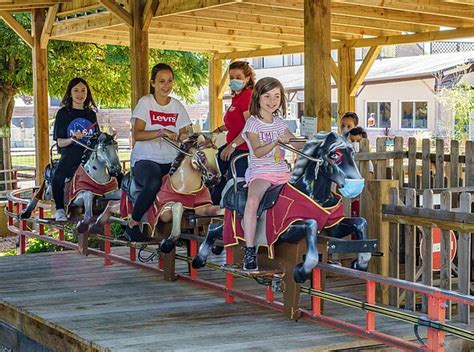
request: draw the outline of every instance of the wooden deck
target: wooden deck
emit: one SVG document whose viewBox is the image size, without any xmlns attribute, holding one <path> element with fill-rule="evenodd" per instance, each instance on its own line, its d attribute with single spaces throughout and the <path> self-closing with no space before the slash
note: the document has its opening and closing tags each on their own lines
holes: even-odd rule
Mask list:
<svg viewBox="0 0 474 352">
<path fill-rule="evenodd" d="M 160 274 L 117 263 L 110 266 L 103 266 L 103 259 L 95 256 L 84 257 L 73 251 L 0 258 L 0 321 L 14 327 L 25 335 L 45 346 L 60 351 L 107 351 L 212 350 L 224 351 L 241 350 L 337 350 L 378 344 L 372 341 L 357 338 L 306 320 L 296 322 L 285 319 L 282 313 L 237 299 L 234 304 L 226 304 L 222 295 L 181 280 L 167 283 Z M 377 318 L 377 328 L 396 336 L 414 339 L 413 326 L 393 320 Z M 328 291 L 336 293 L 350 292 L 353 297 L 362 294 L 362 281 L 334 279 L 328 279 Z M 344 317 L 348 322 L 364 324 L 364 313 L 350 308 L 327 304 L 325 309 L 334 317 Z M 236 288 L 264 293 L 264 288 L 248 279 L 237 279 Z M 7 337 L 0 324 L 0 344 L 21 344 L 18 338 Z M 223 273 L 203 271 L 200 276 L 223 282 Z M 305 298 L 304 305 L 309 306 L 309 299 Z M 186 265 L 180 265 L 179 270 L 185 270 Z M 115 252 L 125 251 L 119 248 Z M 420 328 L 422 335 L 426 332 Z"/>
</svg>

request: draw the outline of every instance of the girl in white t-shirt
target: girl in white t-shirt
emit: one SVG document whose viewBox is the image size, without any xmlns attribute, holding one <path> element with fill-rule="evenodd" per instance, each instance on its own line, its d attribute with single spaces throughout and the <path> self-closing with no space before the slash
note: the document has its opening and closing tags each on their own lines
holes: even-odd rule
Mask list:
<svg viewBox="0 0 474 352">
<path fill-rule="evenodd" d="M 191 121 L 183 105 L 175 98 L 169 96 L 173 88 L 174 76 L 172 68 L 168 64 L 160 63 L 151 68 L 150 93 L 139 100 L 132 114 L 131 123 L 133 127 L 133 135 L 135 142 L 131 155 L 131 164 L 135 181 L 143 187 L 143 191 L 139 195 L 134 205 L 133 212 L 124 236 L 131 241 L 142 241 L 146 240 L 140 230 L 138 224 L 144 214 L 153 203 L 161 186 L 163 176 L 167 174 L 173 161 L 177 155 L 177 151 L 162 140 L 161 136 L 165 136 L 173 140 L 183 139 L 188 131 Z"/>
<path fill-rule="evenodd" d="M 286 116 L 286 98 L 283 86 L 277 79 L 267 77 L 259 80 L 254 88 L 249 111 L 251 115 L 242 132 L 242 136 L 249 146 L 250 160 L 246 175 L 246 180 L 249 188 L 243 221 L 243 227 L 246 244 L 244 248 L 244 270 L 258 270 L 256 258 L 255 236 L 258 206 L 268 188 L 273 185 L 286 183 L 290 177 L 290 173 L 284 158 L 284 154 L 277 142 L 288 143 L 293 134 L 288 129 L 282 116 Z"/>
</svg>

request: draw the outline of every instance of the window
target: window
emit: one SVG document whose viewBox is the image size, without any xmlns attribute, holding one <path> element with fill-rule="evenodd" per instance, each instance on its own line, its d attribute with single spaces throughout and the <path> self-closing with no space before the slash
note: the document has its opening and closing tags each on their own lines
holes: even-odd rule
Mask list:
<svg viewBox="0 0 474 352">
<path fill-rule="evenodd" d="M 282 67 L 283 65 L 283 56 L 279 55 L 281 56 L 275 56 L 265 57 L 263 58 L 264 62 L 264 67 L 267 68 L 278 67 Z"/>
<path fill-rule="evenodd" d="M 264 62 L 263 57 L 259 57 L 257 58 L 253 58 L 251 61 L 251 65 L 254 69 L 258 69 L 263 68 Z"/>
<path fill-rule="evenodd" d="M 369 128 L 391 128 L 391 102 L 366 102 L 366 126 Z"/>
<path fill-rule="evenodd" d="M 427 102 L 401 102 L 401 128 L 416 129 L 427 129 L 427 109 L 428 105 Z"/>
</svg>

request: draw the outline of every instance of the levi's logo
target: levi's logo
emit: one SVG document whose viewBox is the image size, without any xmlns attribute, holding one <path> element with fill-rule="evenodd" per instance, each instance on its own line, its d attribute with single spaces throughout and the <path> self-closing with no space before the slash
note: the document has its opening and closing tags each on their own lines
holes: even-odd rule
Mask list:
<svg viewBox="0 0 474 352">
<path fill-rule="evenodd" d="M 150 116 L 151 124 L 154 125 L 159 124 L 157 125 L 168 126 L 176 126 L 176 122 L 178 117 L 178 113 L 167 113 L 154 111 L 150 111 Z"/>
</svg>

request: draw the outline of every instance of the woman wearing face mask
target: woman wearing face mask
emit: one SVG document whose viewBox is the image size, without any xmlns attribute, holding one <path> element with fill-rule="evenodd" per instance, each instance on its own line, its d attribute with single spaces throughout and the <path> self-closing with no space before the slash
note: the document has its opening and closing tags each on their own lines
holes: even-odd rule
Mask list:
<svg viewBox="0 0 474 352">
<path fill-rule="evenodd" d="M 232 101 L 231 105 L 226 112 L 224 118 L 224 125 L 219 127 L 213 131 L 214 133 L 227 131 L 226 140 L 226 144 L 219 149 L 218 161 L 222 176 L 227 174 L 227 178 L 223 177 L 221 183 L 214 187 L 212 194 L 212 199 L 215 204 L 219 204 L 222 195 L 222 191 L 228 179 L 233 176 L 230 173 L 230 161 L 237 156 L 244 153 L 248 153 L 248 147 L 241 135 L 242 131 L 249 116 L 249 107 L 253 89 L 256 79 L 255 73 L 249 63 L 244 61 L 237 61 L 230 64 L 229 69 L 230 81 L 229 86 L 232 93 Z M 237 177 L 245 177 L 245 172 L 248 166 L 247 158 L 241 158 L 236 163 Z"/>
</svg>

